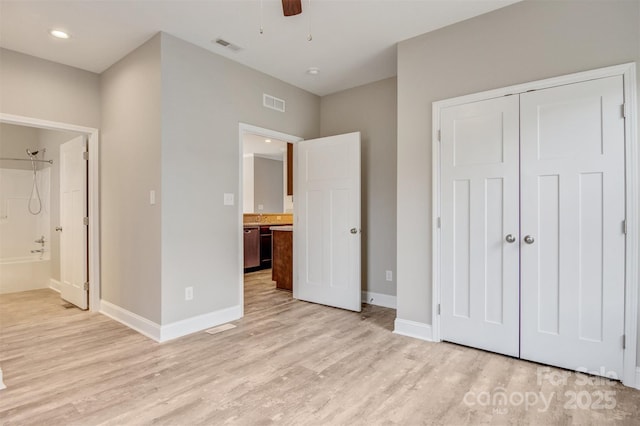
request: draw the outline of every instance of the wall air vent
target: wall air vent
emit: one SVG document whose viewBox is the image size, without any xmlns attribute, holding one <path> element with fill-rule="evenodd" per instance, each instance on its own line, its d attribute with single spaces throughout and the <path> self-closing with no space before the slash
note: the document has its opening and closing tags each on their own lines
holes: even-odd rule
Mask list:
<svg viewBox="0 0 640 426">
<path fill-rule="evenodd" d="M 263 94 L 263 106 L 272 109 L 282 112 L 285 112 L 285 101 L 283 100 L 267 94 Z"/>
<path fill-rule="evenodd" d="M 227 41 L 223 39 L 219 38 L 217 38 L 214 42 L 219 45 L 223 47 L 227 48 L 235 52 L 242 50 L 242 48 Z"/>
</svg>

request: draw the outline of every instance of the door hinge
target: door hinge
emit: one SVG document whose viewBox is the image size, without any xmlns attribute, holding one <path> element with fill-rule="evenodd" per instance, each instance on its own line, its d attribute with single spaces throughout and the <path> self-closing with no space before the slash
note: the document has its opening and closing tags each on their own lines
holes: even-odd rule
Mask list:
<svg viewBox="0 0 640 426">
<path fill-rule="evenodd" d="M 84 151 L 82 155 L 84 160 L 89 160 L 89 153 L 88 151 Z"/>
<path fill-rule="evenodd" d="M 441 228 L 441 219 L 442 218 L 438 217 L 436 223 L 437 228 Z"/>
<path fill-rule="evenodd" d="M 626 103 L 625 103 L 621 105 L 621 108 L 622 118 L 627 118 L 627 110 Z"/>
<path fill-rule="evenodd" d="M 89 219 L 88 217 L 84 217 L 83 220 L 83 224 L 86 226 L 90 225 L 89 224 Z"/>
<path fill-rule="evenodd" d="M 441 304 L 438 304 L 437 307 L 437 315 L 441 315 Z"/>
<path fill-rule="evenodd" d="M 84 291 L 88 291 L 89 289 L 89 282 L 84 282 L 84 283 L 83 287 Z"/>
<path fill-rule="evenodd" d="M 624 220 L 622 222 L 622 231 L 625 236 L 627 233 L 627 222 L 628 221 Z"/>
<path fill-rule="evenodd" d="M 626 335 L 623 334 L 622 339 L 622 346 L 623 350 L 626 349 Z"/>
<path fill-rule="evenodd" d="M 441 130 L 438 130 L 437 137 L 438 142 L 442 141 L 441 140 Z"/>
</svg>

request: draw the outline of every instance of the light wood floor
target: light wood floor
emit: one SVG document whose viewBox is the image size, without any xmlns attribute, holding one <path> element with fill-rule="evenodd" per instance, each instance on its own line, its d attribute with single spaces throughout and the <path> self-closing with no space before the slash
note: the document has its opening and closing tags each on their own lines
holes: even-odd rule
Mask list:
<svg viewBox="0 0 640 426">
<path fill-rule="evenodd" d="M 0 391 L 0 424 L 54 425 L 235 424 L 247 425 L 286 424 L 296 425 L 345 424 L 640 424 L 640 391 L 624 388 L 620 383 L 581 385 L 576 374 L 551 368 L 556 379 L 567 373 L 566 385 L 555 385 L 546 378 L 538 383 L 535 364 L 447 343 L 434 344 L 392 334 L 394 310 L 365 305 L 363 313 L 354 313 L 293 300 L 289 293 L 275 290 L 268 271 L 249 274 L 246 281 L 246 316 L 235 323 L 238 327 L 212 336 L 201 332 L 160 345 L 103 316 L 64 308 L 57 294 L 46 289 L 0 296 L 0 362 L 8 389 Z M 527 408 L 519 400 L 541 394 L 551 403 L 546 411 L 542 402 Z M 502 390 L 509 399 L 507 405 L 487 405 L 486 397 Z M 616 407 L 608 410 L 594 405 L 603 394 L 614 400 Z M 580 397 L 572 405 L 572 395 Z"/>
</svg>

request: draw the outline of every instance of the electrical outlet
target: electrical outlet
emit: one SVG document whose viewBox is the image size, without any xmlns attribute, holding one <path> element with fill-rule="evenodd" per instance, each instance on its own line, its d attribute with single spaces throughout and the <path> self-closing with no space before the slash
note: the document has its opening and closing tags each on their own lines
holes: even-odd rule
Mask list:
<svg viewBox="0 0 640 426">
<path fill-rule="evenodd" d="M 391 270 L 387 270 L 386 273 L 386 281 L 392 281 L 393 279 L 393 272 Z"/>
<path fill-rule="evenodd" d="M 193 300 L 193 287 L 190 286 L 185 288 L 185 300 L 188 301 Z"/>
<path fill-rule="evenodd" d="M 234 205 L 234 194 L 232 193 L 224 193 L 224 205 Z"/>
</svg>

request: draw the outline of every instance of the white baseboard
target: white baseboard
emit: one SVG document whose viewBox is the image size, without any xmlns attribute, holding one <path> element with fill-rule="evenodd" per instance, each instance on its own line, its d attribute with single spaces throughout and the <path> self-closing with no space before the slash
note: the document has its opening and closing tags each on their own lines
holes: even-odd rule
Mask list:
<svg viewBox="0 0 640 426">
<path fill-rule="evenodd" d="M 156 323 L 109 302 L 101 300 L 99 312 L 160 343 L 175 339 L 196 332 L 217 326 L 238 319 L 242 317 L 242 311 L 240 305 L 178 321 L 162 326 Z"/>
<path fill-rule="evenodd" d="M 163 342 L 184 336 L 196 332 L 210 328 L 236 320 L 242 317 L 241 305 L 236 306 L 174 322 L 161 327 L 161 337 L 160 341 Z"/>
<path fill-rule="evenodd" d="M 636 367 L 636 374 L 634 387 L 639 390 L 640 390 L 640 366 L 638 367 Z"/>
<path fill-rule="evenodd" d="M 388 295 L 384 294 L 365 291 L 362 291 L 361 295 L 363 303 L 395 309 L 397 305 L 396 300 L 396 296 Z"/>
<path fill-rule="evenodd" d="M 394 333 L 401 335 L 415 338 L 427 341 L 433 341 L 432 334 L 432 326 L 428 324 L 407 320 L 396 318 L 395 322 Z"/>
<path fill-rule="evenodd" d="M 123 324 L 128 327 L 156 341 L 161 342 L 161 326 L 158 324 L 107 301 L 101 299 L 99 312 L 108 317 Z"/>
<path fill-rule="evenodd" d="M 6 386 L 3 381 L 3 374 L 1 368 L 0 370 L 0 390 L 5 389 L 6 387 Z"/>
<path fill-rule="evenodd" d="M 51 277 L 49 284 L 49 288 L 59 293 L 61 292 L 60 287 L 61 289 L 61 284 L 59 281 L 52 278 Z"/>
</svg>

